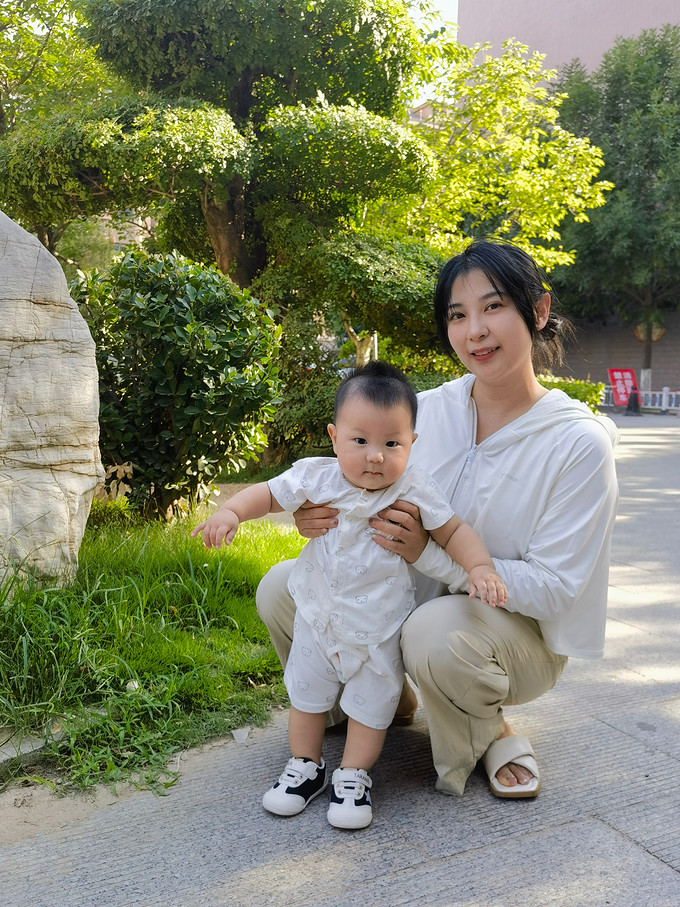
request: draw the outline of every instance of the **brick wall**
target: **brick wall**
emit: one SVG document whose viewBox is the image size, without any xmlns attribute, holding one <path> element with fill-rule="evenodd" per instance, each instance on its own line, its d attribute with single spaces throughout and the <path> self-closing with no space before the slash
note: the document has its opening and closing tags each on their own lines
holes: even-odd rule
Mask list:
<svg viewBox="0 0 680 907">
<path fill-rule="evenodd" d="M 632 327 L 622 327 L 613 317 L 607 325 L 583 324 L 577 327 L 577 346 L 568 348 L 564 366 L 558 371 L 561 375 L 609 383 L 607 369 L 612 368 L 633 368 L 639 384 L 643 350 L 643 345 L 634 338 Z M 667 385 L 671 391 L 680 391 L 680 311 L 664 315 L 665 334 L 652 346 L 652 390 L 660 390 Z"/>
</svg>

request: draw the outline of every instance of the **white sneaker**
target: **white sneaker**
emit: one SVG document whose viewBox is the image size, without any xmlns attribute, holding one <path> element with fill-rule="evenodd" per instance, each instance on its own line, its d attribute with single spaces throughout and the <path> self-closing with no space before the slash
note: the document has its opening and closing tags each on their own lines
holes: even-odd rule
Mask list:
<svg viewBox="0 0 680 907">
<path fill-rule="evenodd" d="M 368 773 L 362 769 L 340 769 L 335 770 L 332 777 L 332 788 L 330 804 L 327 814 L 328 821 L 333 827 L 348 829 L 359 829 L 368 826 L 372 819 L 372 812 L 370 792 L 372 781 Z"/>
<path fill-rule="evenodd" d="M 302 811 L 310 801 L 320 794 L 327 786 L 328 782 L 326 765 L 323 758 L 319 766 L 310 759 L 302 759 L 293 757 L 288 762 L 278 781 L 266 792 L 263 798 L 263 805 L 268 811 L 281 816 L 290 816 L 295 815 Z"/>
</svg>

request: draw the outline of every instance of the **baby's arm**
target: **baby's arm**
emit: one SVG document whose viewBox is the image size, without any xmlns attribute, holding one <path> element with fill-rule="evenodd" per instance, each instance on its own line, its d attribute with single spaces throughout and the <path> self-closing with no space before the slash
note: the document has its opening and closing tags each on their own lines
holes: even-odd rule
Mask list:
<svg viewBox="0 0 680 907">
<path fill-rule="evenodd" d="M 455 515 L 442 526 L 429 532 L 432 536 L 446 551 L 449 556 L 467 571 L 469 579 L 469 593 L 472 597 L 478 593 L 482 601 L 492 606 L 503 605 L 507 597 L 506 587 L 496 572 L 492 559 L 480 537 L 470 526 Z"/>
<path fill-rule="evenodd" d="M 248 487 L 238 492 L 227 501 L 210 517 L 192 530 L 191 536 L 195 537 L 201 532 L 206 548 L 220 547 L 223 543 L 230 545 L 234 538 L 241 522 L 265 516 L 270 513 L 281 513 L 283 509 L 272 496 L 267 483 L 263 482 Z"/>
</svg>

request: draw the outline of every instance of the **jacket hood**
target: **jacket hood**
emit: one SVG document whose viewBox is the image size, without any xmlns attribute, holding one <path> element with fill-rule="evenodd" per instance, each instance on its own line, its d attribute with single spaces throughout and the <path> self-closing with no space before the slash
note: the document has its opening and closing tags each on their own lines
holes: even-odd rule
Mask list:
<svg viewBox="0 0 680 907">
<path fill-rule="evenodd" d="M 552 389 L 525 413 L 493 434 L 482 443 L 489 451 L 501 450 L 521 438 L 550 429 L 569 421 L 586 421 L 599 426 L 609 439 L 613 448 L 616 444 L 619 436 L 617 426 L 607 417 L 593 413 L 586 404 L 572 398 L 559 389 Z M 468 409 L 472 408 L 471 394 L 475 379 L 471 373 L 442 387 L 452 393 Z"/>
</svg>

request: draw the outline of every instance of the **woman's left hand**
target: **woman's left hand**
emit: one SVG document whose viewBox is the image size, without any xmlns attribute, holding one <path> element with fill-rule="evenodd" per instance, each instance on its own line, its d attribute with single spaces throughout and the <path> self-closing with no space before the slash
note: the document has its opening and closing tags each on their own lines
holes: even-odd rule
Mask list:
<svg viewBox="0 0 680 907">
<path fill-rule="evenodd" d="M 389 507 L 382 510 L 374 517 L 369 520 L 369 524 L 377 531 L 372 538 L 379 546 L 398 554 L 409 563 L 414 563 L 420 556 L 426 547 L 429 535 L 422 525 L 419 508 L 415 505 L 407 501 L 397 500 Z"/>
</svg>

